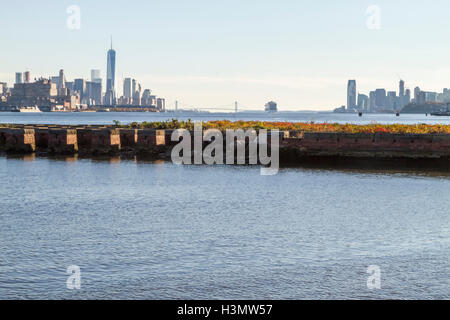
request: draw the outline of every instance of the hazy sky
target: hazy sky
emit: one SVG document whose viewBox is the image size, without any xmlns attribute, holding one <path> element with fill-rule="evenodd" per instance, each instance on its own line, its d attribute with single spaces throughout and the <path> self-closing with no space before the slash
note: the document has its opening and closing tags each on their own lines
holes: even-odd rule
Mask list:
<svg viewBox="0 0 450 320">
<path fill-rule="evenodd" d="M 64 68 L 68 79 L 90 76 L 90 68 L 100 68 L 104 79 L 106 72 L 106 52 L 110 45 L 109 39 L 112 34 L 117 55 L 117 91 L 122 94 L 122 77 L 132 77 L 141 82 L 143 88 L 151 88 L 156 95 L 166 97 L 169 107 L 177 98 L 184 106 L 212 107 L 231 106 L 235 100 L 248 109 L 260 107 L 271 98 L 277 101 L 281 110 L 298 109 L 330 109 L 346 103 L 346 87 L 348 79 L 357 79 L 357 91 L 365 93 L 376 88 L 384 87 L 390 90 L 397 90 L 399 77 L 403 78 L 410 89 L 419 86 L 426 91 L 440 91 L 445 87 L 450 87 L 450 2 L 446 0 L 371 0 L 318 0 L 314 1 L 288 0 L 269 1 L 263 0 L 192 0 L 188 1 L 154 0 L 141 1 L 72 0 L 2 1 L 0 12 L 0 80 L 13 84 L 15 71 L 31 70 L 32 77 L 57 75 L 60 68 Z M 67 7 L 77 4 L 81 11 L 81 29 L 69 29 Z M 372 5 L 376 5 L 381 9 L 380 30 L 373 29 L 373 14 L 367 14 L 366 9 Z"/>
</svg>

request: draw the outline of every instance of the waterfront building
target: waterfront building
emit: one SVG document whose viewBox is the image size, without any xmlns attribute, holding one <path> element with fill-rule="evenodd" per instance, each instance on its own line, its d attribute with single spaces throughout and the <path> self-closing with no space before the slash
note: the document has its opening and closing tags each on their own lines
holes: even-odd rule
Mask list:
<svg viewBox="0 0 450 320">
<path fill-rule="evenodd" d="M 20 84 L 23 83 L 23 73 L 21 72 L 16 72 L 15 77 L 15 82 L 16 84 Z"/>
<path fill-rule="evenodd" d="M 161 98 L 158 98 L 157 101 L 157 109 L 160 111 L 165 112 L 165 99 Z"/>
<path fill-rule="evenodd" d="M 355 109 L 356 109 L 356 80 L 350 80 L 348 81 L 347 92 L 347 111 L 351 111 Z"/>
<path fill-rule="evenodd" d="M 375 109 L 381 109 L 385 107 L 386 105 L 386 90 L 384 89 L 376 89 L 375 92 Z"/>
<path fill-rule="evenodd" d="M 19 107 L 32 107 L 37 106 L 43 108 L 48 111 L 55 109 L 65 110 L 72 110 L 78 101 L 77 96 L 68 94 L 64 95 L 59 95 L 57 86 L 49 79 L 42 78 L 32 83 L 16 83 L 11 91 L 11 94 L 5 103 L 6 106 Z"/>
<path fill-rule="evenodd" d="M 369 112 L 369 97 L 366 95 L 362 94 L 358 94 L 357 107 L 358 111 L 363 112 Z"/>
</svg>

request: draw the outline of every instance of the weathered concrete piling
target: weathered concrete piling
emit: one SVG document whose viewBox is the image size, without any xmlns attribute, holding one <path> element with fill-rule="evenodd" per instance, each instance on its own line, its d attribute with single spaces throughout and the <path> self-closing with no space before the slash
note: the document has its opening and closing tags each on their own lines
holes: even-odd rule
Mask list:
<svg viewBox="0 0 450 320">
<path fill-rule="evenodd" d="M 120 152 L 120 139 L 119 130 L 115 129 L 107 128 L 82 128 L 76 129 L 77 139 L 78 151 L 83 154 L 112 154 Z"/>
<path fill-rule="evenodd" d="M 137 129 L 137 141 L 136 148 L 139 152 L 143 153 L 147 152 L 151 153 L 155 153 L 164 151 L 163 148 L 166 144 L 166 140 L 165 131 L 163 130 L 141 129 Z"/>
<path fill-rule="evenodd" d="M 171 150 L 178 142 L 171 141 L 173 130 L 133 129 L 117 129 L 111 126 L 93 126 L 23 125 L 11 125 L 7 127 L 0 127 L 0 150 L 10 153 L 26 153 L 73 154 L 77 153 L 89 155 L 146 154 L 156 158 L 169 158 Z M 282 131 L 278 133 L 280 161 L 296 161 L 301 159 L 318 157 L 325 158 L 372 158 L 387 159 L 391 158 L 420 159 L 441 159 L 450 160 L 450 134 L 420 134 L 360 133 L 356 134 L 346 133 L 287 131 Z M 276 136 L 269 132 L 267 142 L 268 146 Z M 191 132 L 192 146 L 194 141 L 194 132 Z M 247 138 L 246 147 L 248 153 L 249 142 Z M 203 148 L 210 143 L 203 141 Z"/>
<path fill-rule="evenodd" d="M 48 152 L 54 154 L 73 154 L 78 152 L 77 130 L 71 129 L 49 129 L 48 134 Z"/>
<path fill-rule="evenodd" d="M 368 134 L 362 133 L 352 134 L 348 133 L 296 132 L 290 132 L 289 138 L 285 138 L 281 144 L 285 148 L 294 148 L 303 156 L 344 157 L 398 158 L 445 158 L 450 157 L 450 135 L 444 134 L 398 134 L 382 133 Z"/>
<path fill-rule="evenodd" d="M 35 137 L 35 133 L 34 129 L 17 129 L 13 128 L 6 131 L 5 140 L 5 145 L 4 149 L 8 152 L 26 153 L 30 153 L 36 151 Z"/>
</svg>

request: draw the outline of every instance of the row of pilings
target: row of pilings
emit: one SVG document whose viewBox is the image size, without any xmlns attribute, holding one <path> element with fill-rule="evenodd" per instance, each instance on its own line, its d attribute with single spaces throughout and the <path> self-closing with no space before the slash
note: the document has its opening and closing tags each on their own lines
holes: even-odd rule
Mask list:
<svg viewBox="0 0 450 320">
<path fill-rule="evenodd" d="M 118 129 L 111 126 L 77 126 L 15 125 L 12 127 L 0 127 L 0 150 L 9 153 L 28 153 L 73 154 L 78 153 L 83 154 L 106 155 L 113 155 L 127 152 L 156 154 L 165 151 L 166 141 L 170 141 L 171 132 L 163 130 L 139 129 Z M 165 136 L 169 133 L 169 137 Z"/>
</svg>

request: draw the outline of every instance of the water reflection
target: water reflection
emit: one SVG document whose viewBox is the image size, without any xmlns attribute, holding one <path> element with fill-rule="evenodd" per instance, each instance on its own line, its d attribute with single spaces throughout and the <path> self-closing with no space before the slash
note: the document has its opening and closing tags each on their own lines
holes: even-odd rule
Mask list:
<svg viewBox="0 0 450 320">
<path fill-rule="evenodd" d="M 289 163 L 280 163 L 280 172 L 297 169 L 301 170 L 338 172 L 360 174 L 393 175 L 424 176 L 446 178 L 450 177 L 450 165 L 448 160 L 444 159 L 424 159 L 420 160 L 414 159 L 343 159 L 316 158 L 312 159 L 304 159 Z M 27 162 L 33 162 L 37 159 L 47 159 L 58 162 L 76 163 L 80 160 L 96 163 L 107 163 L 117 165 L 123 163 L 131 162 L 137 164 L 150 164 L 159 166 L 172 165 L 171 161 L 155 159 L 154 157 L 142 155 L 134 156 L 127 155 L 107 156 L 81 156 L 77 154 L 71 155 L 38 155 L 34 154 L 4 154 L 0 156 L 12 160 L 21 160 Z M 249 168 L 259 168 L 259 166 L 249 165 L 236 165 L 232 167 Z M 206 167 L 206 165 L 189 165 L 187 166 Z M 211 167 L 222 167 L 228 165 L 214 165 Z"/>
</svg>

